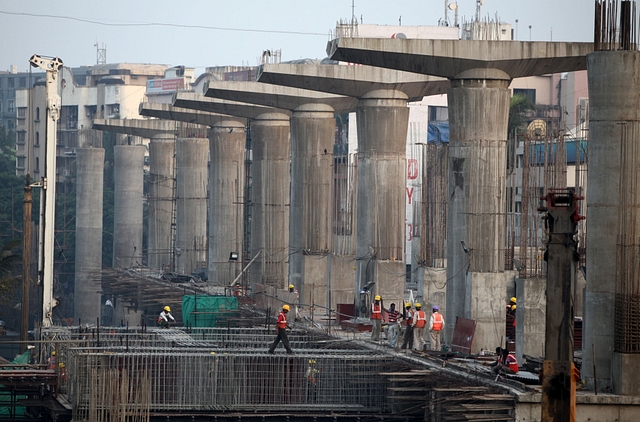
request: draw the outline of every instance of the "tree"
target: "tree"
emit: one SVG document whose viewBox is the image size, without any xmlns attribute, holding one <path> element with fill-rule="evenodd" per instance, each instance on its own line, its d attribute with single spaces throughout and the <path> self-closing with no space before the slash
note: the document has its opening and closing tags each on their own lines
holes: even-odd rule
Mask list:
<svg viewBox="0 0 640 422">
<path fill-rule="evenodd" d="M 5 305 L 12 305 L 15 292 L 21 280 L 21 276 L 15 274 L 19 269 L 19 265 L 21 261 L 21 255 L 16 252 L 21 243 L 19 240 L 14 239 L 5 243 L 0 250 L 0 304 Z"/>
<path fill-rule="evenodd" d="M 517 130 L 525 126 L 526 123 L 524 119 L 527 111 L 535 110 L 535 105 L 530 101 L 528 97 L 523 94 L 516 94 L 511 97 L 508 120 L 508 135 L 509 139 L 515 139 L 517 134 Z"/>
</svg>

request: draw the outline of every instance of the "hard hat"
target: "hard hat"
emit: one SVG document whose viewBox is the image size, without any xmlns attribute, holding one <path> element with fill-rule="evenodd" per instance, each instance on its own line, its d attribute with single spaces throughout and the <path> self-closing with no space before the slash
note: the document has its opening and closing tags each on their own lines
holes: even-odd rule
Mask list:
<svg viewBox="0 0 640 422">
<path fill-rule="evenodd" d="M 313 359 L 310 359 L 309 362 L 310 364 L 314 364 L 317 362 Z"/>
<path fill-rule="evenodd" d="M 165 306 L 163 309 L 165 310 L 163 311 L 169 312 L 171 311 L 169 306 Z"/>
<path fill-rule="evenodd" d="M 380 301 L 381 300 L 381 296 L 380 295 L 376 295 L 374 299 L 377 301 Z"/>
<path fill-rule="evenodd" d="M 511 297 L 510 300 L 511 302 L 516 303 L 517 303 L 516 298 L 517 297 Z"/>
<path fill-rule="evenodd" d="M 59 366 L 60 368 L 64 368 L 65 366 L 65 364 L 64 363 L 60 363 Z"/>
<path fill-rule="evenodd" d="M 439 310 L 439 306 L 437 305 L 433 305 L 433 308 L 431 308 L 435 311 L 438 311 Z"/>
<path fill-rule="evenodd" d="M 56 354 L 56 352 L 54 351 L 52 351 L 52 356 L 55 356 Z"/>
<path fill-rule="evenodd" d="M 421 304 L 420 303 L 416 303 L 415 306 L 417 308 L 421 308 Z"/>
<path fill-rule="evenodd" d="M 291 310 L 290 309 L 289 305 L 285 304 L 282 309 L 287 311 Z"/>
<path fill-rule="evenodd" d="M 290 289 L 294 289 L 296 287 L 292 284 L 289 284 L 288 288 Z"/>
<path fill-rule="evenodd" d="M 406 308 L 410 308 L 412 306 L 411 302 L 406 302 L 405 305 Z"/>
</svg>

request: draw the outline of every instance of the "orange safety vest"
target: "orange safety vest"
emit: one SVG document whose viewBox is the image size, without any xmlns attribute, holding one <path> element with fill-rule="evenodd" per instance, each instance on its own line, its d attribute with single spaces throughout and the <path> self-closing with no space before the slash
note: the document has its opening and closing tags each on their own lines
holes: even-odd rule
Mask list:
<svg viewBox="0 0 640 422">
<path fill-rule="evenodd" d="M 280 313 L 277 320 L 277 328 L 286 329 L 287 327 L 286 315 L 284 312 L 280 312 Z"/>
<path fill-rule="evenodd" d="M 433 315 L 434 319 L 433 328 L 431 328 L 435 331 L 441 331 L 442 329 L 443 323 L 443 319 L 442 315 L 438 312 L 434 312 Z"/>
<path fill-rule="evenodd" d="M 382 319 L 382 309 L 380 304 L 378 303 L 379 304 L 374 303 L 373 305 L 372 303 L 372 310 L 371 319 L 378 320 L 378 319 Z"/>
<path fill-rule="evenodd" d="M 506 366 L 510 368 L 514 373 L 518 373 L 519 369 L 517 360 L 515 356 L 511 354 L 508 354 L 506 360 Z M 505 362 L 502 362 L 502 358 L 499 358 L 499 362 L 505 364 Z"/>
<path fill-rule="evenodd" d="M 424 328 L 426 325 L 426 316 L 424 311 L 420 310 L 416 312 L 416 323 L 415 327 L 418 328 Z"/>
</svg>

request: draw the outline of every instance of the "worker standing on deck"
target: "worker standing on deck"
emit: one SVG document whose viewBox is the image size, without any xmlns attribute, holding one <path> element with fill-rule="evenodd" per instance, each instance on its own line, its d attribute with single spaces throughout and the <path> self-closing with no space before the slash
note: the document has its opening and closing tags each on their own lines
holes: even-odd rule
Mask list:
<svg viewBox="0 0 640 422">
<path fill-rule="evenodd" d="M 294 297 L 295 298 L 291 299 L 294 305 L 294 321 L 299 321 L 302 319 L 299 310 L 299 293 L 298 291 L 293 284 L 289 284 L 288 289 L 289 293 L 293 295 Z"/>
<path fill-rule="evenodd" d="M 398 321 L 400 315 L 399 311 L 395 309 L 395 303 L 391 303 L 390 307 L 387 311 L 388 319 L 388 326 L 387 337 L 391 348 L 395 349 L 397 344 L 399 334 L 399 330 Z"/>
<path fill-rule="evenodd" d="M 373 341 L 377 341 L 380 339 L 380 335 L 382 323 L 382 311 L 381 296 L 377 294 L 374 299 L 374 303 L 372 305 L 371 314 L 371 318 L 373 325 L 371 338 Z"/>
<path fill-rule="evenodd" d="M 276 327 L 277 336 L 272 344 L 269 349 L 269 353 L 273 354 L 279 342 L 282 341 L 284 346 L 287 351 L 287 354 L 292 354 L 293 352 L 290 347 L 288 337 L 286 331 L 287 328 L 291 329 L 292 328 L 288 325 L 286 317 L 290 309 L 290 305 L 284 304 L 277 320 Z"/>
<path fill-rule="evenodd" d="M 403 339 L 403 343 L 400 349 L 409 349 L 409 350 L 413 348 L 413 342 L 414 338 L 413 331 L 413 327 L 414 311 L 412 311 L 412 305 L 409 301 L 405 305 L 404 319 L 405 331 Z"/>
<path fill-rule="evenodd" d="M 165 306 L 159 315 L 158 320 L 158 325 L 164 328 L 168 328 L 170 324 L 170 321 L 175 323 L 175 318 L 171 315 L 170 311 L 171 311 L 169 306 Z"/>
<path fill-rule="evenodd" d="M 444 320 L 443 316 L 439 312 L 439 305 L 433 305 L 432 314 L 430 318 L 429 327 L 431 343 L 431 349 L 435 351 L 441 351 L 441 341 L 440 337 L 441 331 L 444 326 Z"/>
<path fill-rule="evenodd" d="M 416 310 L 414 319 L 412 324 L 414 332 L 414 346 L 415 350 L 423 350 L 425 342 L 424 337 L 424 331 L 426 324 L 426 316 L 425 312 L 421 308 L 421 304 L 416 302 L 415 306 Z"/>
</svg>

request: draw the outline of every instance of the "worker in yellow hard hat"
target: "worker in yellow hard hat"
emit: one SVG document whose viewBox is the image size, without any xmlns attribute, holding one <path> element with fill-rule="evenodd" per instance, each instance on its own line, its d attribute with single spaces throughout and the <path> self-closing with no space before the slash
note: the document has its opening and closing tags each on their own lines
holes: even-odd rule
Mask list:
<svg viewBox="0 0 640 422">
<path fill-rule="evenodd" d="M 382 314 L 383 306 L 381 302 L 381 296 L 377 294 L 374 298 L 374 302 L 371 309 L 371 320 L 373 324 L 372 331 L 371 340 L 375 341 L 379 341 L 382 324 Z"/>
<path fill-rule="evenodd" d="M 293 315 L 294 321 L 298 321 L 302 319 L 299 310 L 299 293 L 298 291 L 293 284 L 289 284 L 288 289 L 288 290 L 290 294 L 288 301 L 293 304 L 294 310 L 294 311 Z"/>
<path fill-rule="evenodd" d="M 402 346 L 401 345 L 401 349 L 412 349 L 414 340 L 413 327 L 413 323 L 415 314 L 412 308 L 411 302 L 405 302 L 405 310 L 403 314 L 405 329 Z"/>
<path fill-rule="evenodd" d="M 158 325 L 164 328 L 168 328 L 170 324 L 170 322 L 175 322 L 175 321 L 174 317 L 170 314 L 171 310 L 169 306 L 165 306 L 159 315 L 158 320 Z"/>
<path fill-rule="evenodd" d="M 424 337 L 424 333 L 427 321 L 425 312 L 423 311 L 420 303 L 415 303 L 415 309 L 416 309 L 412 325 L 414 332 L 414 348 L 419 351 L 423 350 L 425 343 Z"/>
<path fill-rule="evenodd" d="M 516 304 L 517 300 L 516 297 L 511 297 L 509 303 L 506 305 L 507 309 L 507 313 L 514 316 L 515 317 L 516 308 Z"/>
<path fill-rule="evenodd" d="M 291 329 L 287 322 L 287 315 L 290 310 L 290 306 L 286 304 L 282 306 L 282 310 L 279 315 L 276 324 L 276 328 L 277 336 L 272 344 L 269 349 L 269 353 L 273 354 L 279 342 L 282 341 L 284 346 L 287 351 L 287 354 L 292 354 L 293 352 L 290 347 L 288 337 L 286 331 L 287 328 Z"/>
</svg>

